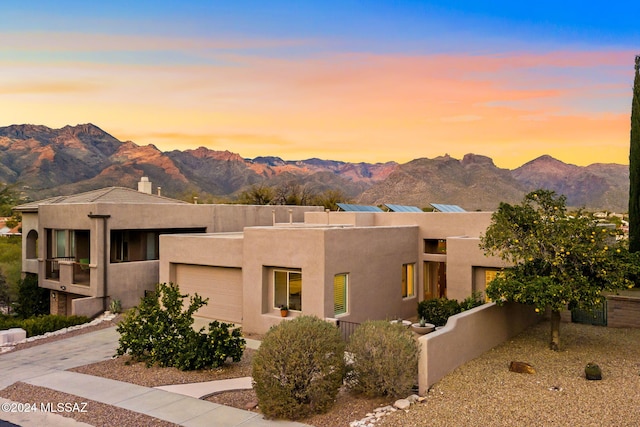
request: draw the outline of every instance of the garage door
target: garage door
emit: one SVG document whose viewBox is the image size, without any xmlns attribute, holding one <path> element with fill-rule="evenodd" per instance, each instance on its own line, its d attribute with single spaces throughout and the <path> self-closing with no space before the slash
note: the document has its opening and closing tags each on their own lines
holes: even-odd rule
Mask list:
<svg viewBox="0 0 640 427">
<path fill-rule="evenodd" d="M 204 298 L 209 298 L 208 304 L 197 311 L 195 316 L 237 323 L 242 323 L 242 273 L 240 268 L 232 268 L 177 264 L 175 268 L 175 282 L 179 287 L 181 292 L 192 295 L 196 293 Z"/>
</svg>

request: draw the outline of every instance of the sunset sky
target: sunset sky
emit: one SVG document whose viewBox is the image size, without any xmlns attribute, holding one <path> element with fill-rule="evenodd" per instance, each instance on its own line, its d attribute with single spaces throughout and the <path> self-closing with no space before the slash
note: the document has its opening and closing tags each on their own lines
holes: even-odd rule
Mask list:
<svg viewBox="0 0 640 427">
<path fill-rule="evenodd" d="M 164 151 L 202 147 L 231 151 L 246 157 L 274 155 L 290 160 L 312 158 L 370 162 L 399 161 L 447 154 L 460 159 L 466 152 L 487 155 L 500 167 L 514 168 L 545 153 L 577 165 L 614 162 L 628 164 L 629 138 L 634 56 L 640 53 L 640 2 L 538 1 L 534 2 L 424 1 L 237 1 L 119 1 L 38 1 L 4 2 L 0 16 L 0 126 L 28 123 L 56 128 L 91 122 L 119 139 L 157 146 Z"/>
</svg>

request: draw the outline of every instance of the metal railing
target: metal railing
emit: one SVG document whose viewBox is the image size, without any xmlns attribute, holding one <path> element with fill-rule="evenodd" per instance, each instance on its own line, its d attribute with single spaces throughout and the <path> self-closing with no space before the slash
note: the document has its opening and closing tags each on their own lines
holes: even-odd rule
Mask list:
<svg viewBox="0 0 640 427">
<path fill-rule="evenodd" d="M 346 321 L 337 319 L 336 321 L 336 325 L 340 332 L 342 338 L 346 343 L 351 335 L 360 324 L 360 323 Z"/>
</svg>

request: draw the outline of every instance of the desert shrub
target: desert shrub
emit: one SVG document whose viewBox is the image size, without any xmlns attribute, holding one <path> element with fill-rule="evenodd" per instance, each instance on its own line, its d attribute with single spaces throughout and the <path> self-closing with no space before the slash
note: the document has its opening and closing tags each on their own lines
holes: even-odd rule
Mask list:
<svg viewBox="0 0 640 427">
<path fill-rule="evenodd" d="M 72 326 L 87 323 L 89 318 L 82 316 L 45 315 L 23 319 L 11 316 L 0 316 L 0 330 L 15 328 L 21 328 L 25 330 L 28 337 L 36 336 L 55 331 Z"/>
<path fill-rule="evenodd" d="M 419 348 L 410 330 L 403 326 L 385 321 L 369 321 L 359 325 L 351 336 L 347 346 L 347 350 L 352 362 L 348 367 L 347 374 L 347 385 L 351 390 L 371 397 L 376 396 L 406 396 L 417 382 Z"/>
<path fill-rule="evenodd" d="M 418 303 L 418 318 L 425 318 L 428 322 L 433 324 L 436 326 L 444 326 L 450 316 L 453 316 L 461 311 L 460 305 L 455 299 L 439 298 L 422 301 Z"/>
<path fill-rule="evenodd" d="M 180 294 L 178 285 L 170 284 L 156 284 L 156 291 L 143 298 L 139 306 L 129 311 L 122 322 L 118 325 L 117 330 L 120 334 L 119 345 L 117 355 L 129 354 L 133 360 L 145 362 L 147 366 L 156 365 L 163 367 L 175 367 L 182 370 L 194 370 L 221 366 L 229 357 L 235 362 L 239 362 L 246 346 L 239 329 L 230 329 L 233 325 L 214 321 L 209 324 L 209 332 L 205 333 L 203 327 L 198 331 L 193 329 L 193 314 L 208 302 L 196 294 L 189 297 L 189 307 L 183 309 L 185 295 Z"/>
<path fill-rule="evenodd" d="M 312 414 L 326 412 L 333 404 L 344 377 L 344 344 L 336 327 L 314 316 L 301 316 L 289 321 L 285 321 L 269 329 L 253 359 L 252 375 L 260 409 L 267 417 L 276 418 L 299 419 Z"/>
</svg>

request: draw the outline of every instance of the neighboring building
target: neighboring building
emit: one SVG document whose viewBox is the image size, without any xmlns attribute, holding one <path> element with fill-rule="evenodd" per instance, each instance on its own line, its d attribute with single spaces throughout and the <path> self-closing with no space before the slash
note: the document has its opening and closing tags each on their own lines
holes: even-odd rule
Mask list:
<svg viewBox="0 0 640 427">
<path fill-rule="evenodd" d="M 237 233 L 163 235 L 160 239 L 160 281 L 177 283 L 182 291 L 208 297 L 210 303 L 198 312 L 199 316 L 240 323 L 246 332 L 262 333 L 281 321 L 279 305 L 288 305 L 291 317 L 306 314 L 358 323 L 371 319 L 409 318 L 416 315 L 417 302 L 441 296 L 462 300 L 476 291 L 481 292 L 504 264 L 498 257 L 486 257 L 479 247 L 479 237 L 491 223 L 491 212 L 426 213 L 420 212 L 306 212 L 304 224 L 277 224 L 267 227 L 249 227 Z"/>
<path fill-rule="evenodd" d="M 20 233 L 21 223 L 13 227 L 9 227 L 7 224 L 13 217 L 0 217 L 0 237 L 5 236 L 21 236 L 21 231 Z"/>
<path fill-rule="evenodd" d="M 51 314 L 79 314 L 93 316 L 104 310 L 112 299 L 119 299 L 124 308 L 137 305 L 141 297 L 159 282 L 160 236 L 165 234 L 210 233 L 241 231 L 247 226 L 270 225 L 277 221 L 302 221 L 305 211 L 323 211 L 322 207 L 228 205 L 197 205 L 150 194 L 152 184 L 143 178 L 137 191 L 127 188 L 111 187 L 75 195 L 55 197 L 21 205 L 14 209 L 22 213 L 23 244 L 22 269 L 24 274 L 38 274 L 39 286 L 50 289 Z"/>
</svg>

